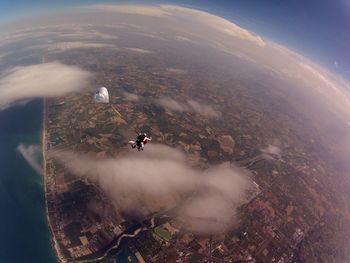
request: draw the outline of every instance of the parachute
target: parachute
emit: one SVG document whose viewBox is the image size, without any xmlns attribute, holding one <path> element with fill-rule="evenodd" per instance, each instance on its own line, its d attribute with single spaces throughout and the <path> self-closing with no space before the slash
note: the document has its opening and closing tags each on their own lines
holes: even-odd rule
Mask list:
<svg viewBox="0 0 350 263">
<path fill-rule="evenodd" d="M 97 103 L 108 104 L 110 105 L 113 110 L 119 115 L 119 117 L 123 118 L 119 111 L 111 104 L 109 104 L 109 99 L 109 94 L 107 88 L 103 87 L 100 87 L 95 93 L 93 97 L 94 102 Z M 124 119 L 123 121 L 125 122 Z"/>
<path fill-rule="evenodd" d="M 94 99 L 94 102 L 99 103 L 109 103 L 109 94 L 107 88 L 103 87 L 101 87 L 97 92 L 96 90 L 96 94 L 95 92 L 93 99 Z"/>
</svg>

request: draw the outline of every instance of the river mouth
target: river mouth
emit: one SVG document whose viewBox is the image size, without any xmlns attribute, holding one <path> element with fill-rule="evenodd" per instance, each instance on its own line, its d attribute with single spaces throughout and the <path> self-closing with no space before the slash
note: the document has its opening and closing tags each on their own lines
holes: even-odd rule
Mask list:
<svg viewBox="0 0 350 263">
<path fill-rule="evenodd" d="M 36 99 L 22 106 L 16 106 L 0 111 L 0 208 L 2 212 L 0 224 L 0 257 L 2 262 L 27 262 L 44 263 L 58 262 L 51 246 L 51 235 L 47 224 L 45 208 L 44 187 L 42 176 L 32 169 L 29 165 L 16 149 L 20 144 L 29 145 L 41 145 L 41 140 L 43 117 L 42 111 L 43 103 L 42 99 Z"/>
</svg>

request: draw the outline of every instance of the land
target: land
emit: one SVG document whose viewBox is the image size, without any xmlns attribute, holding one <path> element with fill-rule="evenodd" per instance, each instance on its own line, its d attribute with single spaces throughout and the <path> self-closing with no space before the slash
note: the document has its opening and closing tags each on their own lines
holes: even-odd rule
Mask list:
<svg viewBox="0 0 350 263">
<path fill-rule="evenodd" d="M 145 131 L 153 137 L 156 142 L 180 149 L 192 165 L 204 168 L 214 164 L 223 163 L 238 165 L 249 169 L 253 176 L 254 186 L 249 194 L 249 201 L 239 208 L 240 225 L 230 231 L 212 236 L 195 234 L 184 229 L 179 221 L 162 211 L 142 219 L 130 219 L 117 209 L 110 197 L 95 184 L 68 172 L 64 167 L 45 154 L 45 185 L 48 216 L 61 262 L 113 262 L 122 247 L 127 247 L 133 257 L 139 262 L 318 262 L 348 262 L 349 256 L 348 246 L 350 239 L 350 212 L 347 205 L 348 195 L 344 181 L 346 175 L 338 166 L 323 130 L 315 119 L 310 118 L 267 85 L 268 79 L 262 83 L 248 77 L 243 81 L 238 81 L 222 68 L 199 68 L 196 64 L 187 63 L 184 75 L 168 70 L 171 59 L 160 51 L 159 58 L 120 53 L 76 51 L 68 56 L 61 55 L 59 59 L 69 64 L 77 64 L 96 73 L 96 80 L 84 92 L 46 100 L 45 107 L 44 153 L 66 150 L 82 153 L 101 159 L 108 157 L 117 158 L 129 150 L 124 142 L 137 130 Z M 221 112 L 221 117 L 212 119 L 188 112 L 174 112 L 166 110 L 155 103 L 153 99 L 163 96 L 173 98 L 178 101 L 186 101 L 189 97 L 214 106 Z M 91 95 L 98 86 L 108 86 L 111 98 L 110 104 L 92 104 Z M 141 100 L 136 102 L 128 100 L 123 95 L 125 91 L 140 96 Z M 48 60 L 58 59 L 52 55 Z M 274 85 L 288 85 L 283 82 Z"/>
</svg>

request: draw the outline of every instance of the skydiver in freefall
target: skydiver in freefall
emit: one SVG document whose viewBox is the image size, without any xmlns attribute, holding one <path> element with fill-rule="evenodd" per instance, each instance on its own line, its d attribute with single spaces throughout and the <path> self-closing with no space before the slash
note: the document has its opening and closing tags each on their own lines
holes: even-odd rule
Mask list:
<svg viewBox="0 0 350 263">
<path fill-rule="evenodd" d="M 147 134 L 145 133 L 138 133 L 137 140 L 136 138 L 135 144 L 132 145 L 132 148 L 136 148 L 137 146 L 138 151 L 142 150 L 143 151 L 145 143 L 146 145 L 147 143 L 147 142 L 152 140 L 152 138 L 151 137 L 147 137 Z"/>
</svg>

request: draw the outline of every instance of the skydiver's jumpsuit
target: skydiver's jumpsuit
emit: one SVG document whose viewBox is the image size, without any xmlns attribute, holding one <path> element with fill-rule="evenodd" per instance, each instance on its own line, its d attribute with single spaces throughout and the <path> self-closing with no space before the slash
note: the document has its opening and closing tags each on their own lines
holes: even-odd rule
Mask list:
<svg viewBox="0 0 350 263">
<path fill-rule="evenodd" d="M 140 134 L 142 135 L 138 135 L 136 142 L 137 149 L 140 151 L 141 149 L 142 151 L 144 147 L 144 143 L 145 145 L 149 140 L 150 142 L 151 138 L 149 138 L 144 134 Z"/>
<path fill-rule="evenodd" d="M 138 135 L 136 142 L 136 145 L 139 151 L 141 150 L 139 149 L 143 149 L 143 141 L 146 137 L 146 136 L 145 134 L 142 134 Z"/>
</svg>

